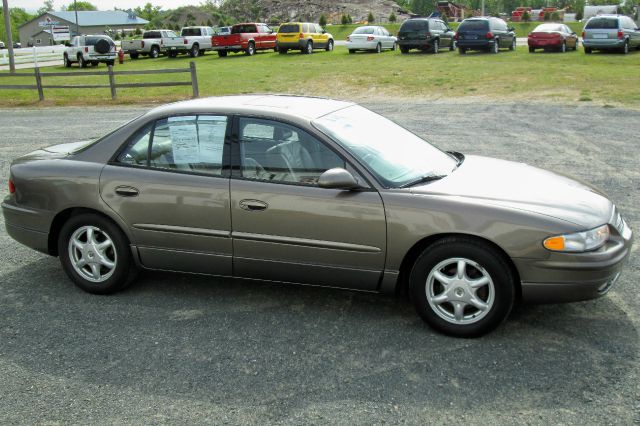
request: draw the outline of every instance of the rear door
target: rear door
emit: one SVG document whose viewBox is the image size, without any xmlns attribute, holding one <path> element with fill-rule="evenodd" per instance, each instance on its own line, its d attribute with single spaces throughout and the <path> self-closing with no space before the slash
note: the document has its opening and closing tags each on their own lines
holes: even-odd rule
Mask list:
<svg viewBox="0 0 640 426">
<path fill-rule="evenodd" d="M 239 117 L 234 129 L 233 157 L 234 169 L 231 184 L 231 207 L 234 248 L 234 274 L 241 277 L 370 290 L 376 290 L 384 267 L 386 244 L 386 226 L 384 208 L 379 194 L 376 190 L 348 191 L 320 188 L 317 184 L 318 177 L 324 171 L 335 167 L 350 168 L 344 159 L 327 146 L 324 142 L 298 127 L 282 122 L 251 117 Z"/>
<path fill-rule="evenodd" d="M 168 117 L 148 124 L 138 131 L 127 143 L 121 153 L 103 169 L 100 180 L 100 193 L 103 200 L 126 224 L 131 231 L 143 266 L 156 269 L 226 275 L 232 275 L 232 253 L 229 184 L 228 156 L 229 148 L 225 138 L 229 121 L 226 116 L 206 115 Z"/>
</svg>

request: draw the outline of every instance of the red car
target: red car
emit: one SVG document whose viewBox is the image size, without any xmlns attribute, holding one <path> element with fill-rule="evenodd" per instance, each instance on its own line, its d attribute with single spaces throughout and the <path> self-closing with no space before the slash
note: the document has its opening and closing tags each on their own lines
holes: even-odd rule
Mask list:
<svg viewBox="0 0 640 426">
<path fill-rule="evenodd" d="M 564 52 L 568 49 L 576 50 L 578 46 L 578 36 L 570 28 L 563 24 L 559 23 L 542 24 L 535 28 L 533 32 L 529 33 L 528 40 L 529 52 L 533 53 L 536 49 L 553 50 Z"/>
<path fill-rule="evenodd" d="M 228 52 L 243 52 L 250 56 L 259 50 L 275 49 L 276 45 L 276 34 L 267 24 L 261 23 L 242 23 L 234 25 L 231 29 L 230 34 L 220 35 L 214 35 L 212 38 L 212 50 L 217 51 L 220 57 L 226 57 Z"/>
</svg>

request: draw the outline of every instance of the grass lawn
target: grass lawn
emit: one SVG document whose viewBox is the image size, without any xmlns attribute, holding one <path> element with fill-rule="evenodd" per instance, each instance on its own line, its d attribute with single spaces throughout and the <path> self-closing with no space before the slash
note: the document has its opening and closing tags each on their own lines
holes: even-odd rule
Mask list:
<svg viewBox="0 0 640 426">
<path fill-rule="evenodd" d="M 352 99 L 382 98 L 461 99 L 470 100 L 579 102 L 640 108 L 640 51 L 624 55 L 616 53 L 596 53 L 586 56 L 581 48 L 577 52 L 529 54 L 526 47 L 520 47 L 514 52 L 502 51 L 498 54 L 443 52 L 437 55 L 415 52 L 405 55 L 395 52 L 349 54 L 344 47 L 337 47 L 334 52 L 317 51 L 312 55 L 303 55 L 296 52 L 280 55 L 269 51 L 250 57 L 240 54 L 231 54 L 225 59 L 210 52 L 195 60 L 201 96 L 262 92 L 313 95 Z M 140 89 L 119 89 L 117 101 L 111 101 L 109 89 L 45 89 L 46 105 L 101 105 L 119 103 L 158 103 L 190 98 L 191 88 L 178 86 Z M 190 60 L 187 56 L 175 58 L 143 59 L 132 61 L 127 57 L 124 65 L 116 65 L 115 70 L 187 68 Z M 36 90 L 0 90 L 0 106 L 39 105 Z M 107 76 L 82 76 L 83 71 L 74 66 L 72 70 L 78 78 L 44 77 L 44 84 L 108 84 Z M 117 82 L 171 81 L 188 80 L 189 74 L 116 76 Z M 0 79 L 0 84 L 35 84 L 32 77 L 11 77 Z M 43 73 L 67 70 L 61 66 L 42 69 Z M 107 70 L 101 63 L 97 70 Z"/>
</svg>

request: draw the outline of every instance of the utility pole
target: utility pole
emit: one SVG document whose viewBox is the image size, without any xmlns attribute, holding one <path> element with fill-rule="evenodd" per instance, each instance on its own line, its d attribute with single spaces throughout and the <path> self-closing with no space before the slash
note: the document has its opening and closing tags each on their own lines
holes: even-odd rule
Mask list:
<svg viewBox="0 0 640 426">
<path fill-rule="evenodd" d="M 15 73 L 15 62 L 14 55 L 12 34 L 10 16 L 10 12 L 8 4 L 8 0 L 3 0 L 3 12 L 5 24 L 5 31 L 6 29 L 9 57 L 10 73 Z"/>
<path fill-rule="evenodd" d="M 485 16 L 485 0 L 482 0 L 481 7 L 481 15 L 484 16 Z"/>
<path fill-rule="evenodd" d="M 80 36 L 79 32 L 78 15 L 77 4 L 76 0 L 74 0 L 75 19 L 76 27 L 76 36 Z"/>
</svg>

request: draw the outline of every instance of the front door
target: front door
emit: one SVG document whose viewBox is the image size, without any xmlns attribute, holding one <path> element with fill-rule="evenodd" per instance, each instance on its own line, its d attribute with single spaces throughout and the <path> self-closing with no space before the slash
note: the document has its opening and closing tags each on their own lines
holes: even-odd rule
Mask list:
<svg viewBox="0 0 640 426">
<path fill-rule="evenodd" d="M 194 115 L 186 116 L 168 117 L 149 124 L 136 133 L 119 156 L 104 168 L 100 180 L 100 193 L 104 202 L 120 216 L 131 231 L 143 265 L 149 268 L 226 275 L 232 275 L 232 252 L 228 169 L 224 169 L 225 138 L 228 120 L 226 116 Z"/>
<path fill-rule="evenodd" d="M 384 208 L 378 192 L 374 190 L 350 191 L 320 188 L 317 184 L 319 175 L 330 168 L 341 167 L 356 173 L 341 157 L 321 141 L 300 128 L 282 122 L 241 116 L 237 121 L 234 131 L 232 162 L 238 166 L 233 172 L 230 186 L 234 249 L 234 276 L 369 290 L 376 290 L 384 267 L 386 243 L 386 226 Z"/>
</svg>

